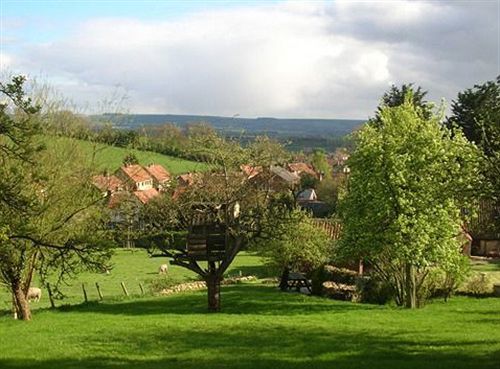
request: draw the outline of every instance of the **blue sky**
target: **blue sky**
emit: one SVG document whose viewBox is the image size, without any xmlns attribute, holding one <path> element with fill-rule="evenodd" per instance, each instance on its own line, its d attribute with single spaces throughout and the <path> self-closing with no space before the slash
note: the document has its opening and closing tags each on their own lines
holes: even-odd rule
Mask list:
<svg viewBox="0 0 500 369">
<path fill-rule="evenodd" d="M 397 0 L 361 1 L 31 1 L 0 0 L 2 33 L 0 43 L 1 73 L 23 73 L 46 82 L 72 101 L 79 110 L 93 112 L 108 108 L 104 102 L 122 96 L 120 110 L 147 113 L 175 113 L 221 115 L 338 118 L 366 118 L 372 114 L 381 96 L 391 85 L 412 82 L 429 91 L 429 99 L 438 102 L 443 98 L 449 103 L 462 90 L 500 75 L 500 0 L 452 1 Z"/>
<path fill-rule="evenodd" d="M 183 0 L 144 0 L 140 1 L 134 0 L 125 1 L 121 0 L 55 0 L 51 1 L 35 0 L 0 0 L 3 19 L 15 24 L 13 32 L 18 38 L 22 38 L 24 42 L 47 42 L 62 37 L 73 24 L 82 22 L 88 19 L 97 18 L 132 18 L 146 21 L 175 19 L 197 12 L 211 9 L 240 7 L 255 5 L 256 1 L 215 0 L 211 1 Z M 11 34 L 8 23 L 4 30 L 7 35 Z M 278 1 L 266 1 L 271 4 Z"/>
</svg>

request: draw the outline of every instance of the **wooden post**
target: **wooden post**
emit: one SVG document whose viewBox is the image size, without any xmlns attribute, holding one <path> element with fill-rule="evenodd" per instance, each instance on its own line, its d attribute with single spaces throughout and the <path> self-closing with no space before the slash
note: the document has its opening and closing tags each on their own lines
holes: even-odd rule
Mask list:
<svg viewBox="0 0 500 369">
<path fill-rule="evenodd" d="M 139 282 L 139 286 L 141 291 L 141 294 L 144 295 L 145 293 L 144 288 L 142 284 L 142 283 Z"/>
<path fill-rule="evenodd" d="M 86 284 L 82 283 L 82 288 L 85 302 L 87 303 L 88 302 L 88 298 L 86 290 L 85 285 Z"/>
<path fill-rule="evenodd" d="M 51 288 L 50 283 L 47 283 L 47 288 L 49 299 L 51 306 L 51 308 L 55 308 L 55 304 L 53 298 L 53 296 Z"/>
<path fill-rule="evenodd" d="M 123 281 L 122 280 L 121 285 L 122 289 L 125 295 L 126 296 L 127 296 L 128 298 L 129 294 Z"/>
<path fill-rule="evenodd" d="M 102 302 L 103 299 L 103 296 L 98 282 L 95 283 L 99 298 Z"/>
</svg>

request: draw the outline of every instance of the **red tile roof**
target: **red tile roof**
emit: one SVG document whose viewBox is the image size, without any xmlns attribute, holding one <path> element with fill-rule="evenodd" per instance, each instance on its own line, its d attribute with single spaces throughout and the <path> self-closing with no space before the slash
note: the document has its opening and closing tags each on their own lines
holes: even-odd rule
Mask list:
<svg viewBox="0 0 500 369">
<path fill-rule="evenodd" d="M 313 176 L 317 176 L 318 174 L 317 173 L 311 165 L 303 162 L 295 162 L 297 163 L 292 163 L 288 164 L 288 169 L 293 172 L 295 172 L 300 175 L 303 173 L 305 173 L 309 174 Z"/>
<path fill-rule="evenodd" d="M 141 203 L 145 204 L 151 200 L 153 198 L 159 195 L 160 194 L 156 189 L 152 188 L 151 189 L 140 191 L 136 191 L 132 193 L 141 201 Z"/>
<path fill-rule="evenodd" d="M 148 180 L 152 180 L 151 175 L 143 168 L 139 165 L 135 164 L 131 165 L 121 167 L 121 169 L 130 179 L 136 183 L 139 182 L 147 181 Z"/>
<path fill-rule="evenodd" d="M 147 172 L 149 172 L 152 177 L 157 181 L 161 183 L 168 181 L 171 177 L 170 173 L 162 166 L 158 164 L 151 164 L 145 168 Z"/>
<path fill-rule="evenodd" d="M 186 173 L 188 174 L 183 174 L 178 177 L 181 183 L 182 182 L 184 182 L 179 184 L 189 186 L 195 183 L 195 175 L 192 173 Z"/>
<path fill-rule="evenodd" d="M 92 181 L 95 186 L 102 191 L 109 191 L 113 192 L 117 191 L 121 188 L 123 187 L 123 182 L 117 177 L 113 175 L 108 176 L 104 175 L 97 175 L 93 177 Z"/>
<path fill-rule="evenodd" d="M 262 168 L 261 166 L 255 167 L 251 165 L 245 164 L 247 165 L 241 165 L 240 169 L 244 172 L 248 179 L 250 179 L 262 172 Z"/>
</svg>

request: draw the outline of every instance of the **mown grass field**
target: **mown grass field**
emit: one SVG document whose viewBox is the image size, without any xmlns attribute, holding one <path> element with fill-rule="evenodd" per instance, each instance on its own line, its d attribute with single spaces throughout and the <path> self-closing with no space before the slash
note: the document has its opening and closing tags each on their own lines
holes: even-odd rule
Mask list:
<svg viewBox="0 0 500 369">
<path fill-rule="evenodd" d="M 38 311 L 33 321 L 28 323 L 14 321 L 4 317 L 0 318 L 0 367 L 4 369 L 19 368 L 86 368 L 90 369 L 131 368 L 163 369 L 168 368 L 204 369 L 221 368 L 247 369 L 264 368 L 316 368 L 320 369 L 341 368 L 468 368 L 489 369 L 498 368 L 500 348 L 500 299 L 475 299 L 464 297 L 455 298 L 447 303 L 436 301 L 422 309 L 411 311 L 383 306 L 355 304 L 280 292 L 274 287 L 255 284 L 222 287 L 223 312 L 219 314 L 206 313 L 206 297 L 204 292 L 186 293 L 165 297 L 128 300 L 81 305 L 53 311 Z"/>
<path fill-rule="evenodd" d="M 168 284 L 175 284 L 197 279 L 197 275 L 189 270 L 173 265 L 169 265 L 169 272 L 165 276 L 157 274 L 160 265 L 168 262 L 167 258 L 150 257 L 144 249 L 116 249 L 112 261 L 112 268 L 109 274 L 103 273 L 93 273 L 85 272 L 77 275 L 75 279 L 67 285 L 62 285 L 61 290 L 66 297 L 62 300 L 56 301 L 56 305 L 81 304 L 84 300 L 81 284 L 85 284 L 89 301 L 98 301 L 98 294 L 95 284 L 99 283 L 105 301 L 125 297 L 120 282 L 124 283 L 130 295 L 137 297 L 142 294 L 138 283 L 143 284 L 147 294 L 152 294 L 149 287 L 152 280 L 161 280 Z M 254 275 L 262 277 L 267 275 L 266 269 L 263 265 L 261 258 L 248 253 L 242 252 L 236 259 L 227 272 L 230 275 Z M 0 310 L 8 310 L 11 305 L 11 299 L 5 290 L 0 290 Z M 48 308 L 50 304 L 45 290 L 40 303 L 32 303 L 33 308 Z"/>
<path fill-rule="evenodd" d="M 94 144 L 88 141 L 69 139 L 64 137 L 44 136 L 43 140 L 47 146 L 58 147 L 66 147 L 74 145 L 76 143 L 86 156 L 90 159 L 95 152 L 95 165 L 100 169 L 113 171 L 119 168 L 122 164 L 124 158 L 127 154 L 132 153 L 138 158 L 140 164 L 145 165 L 152 163 L 160 164 L 169 170 L 169 172 L 175 175 L 192 171 L 202 171 L 208 169 L 205 163 L 191 161 L 182 159 L 153 152 L 122 148 L 101 144 Z"/>
<path fill-rule="evenodd" d="M 138 282 L 157 277 L 157 268 L 165 259 L 148 257 L 143 250 L 118 250 L 113 260 L 114 267 L 110 274 L 82 274 L 65 291 L 69 298 L 56 310 L 49 309 L 46 295 L 36 307 L 33 321 L 27 323 L 12 320 L 5 309 L 0 316 L 0 369 L 39 368 L 43 369 L 68 368 L 109 369 L 114 368 L 147 369 L 179 368 L 196 369 L 223 368 L 247 369 L 264 368 L 382 368 L 465 368 L 498 369 L 500 362 L 500 298 L 453 297 L 448 303 L 436 299 L 423 308 L 413 311 L 391 307 L 343 302 L 291 293 L 282 293 L 273 285 L 248 283 L 222 287 L 222 313 L 212 314 L 206 312 L 206 291 L 190 292 L 161 297 L 147 296 L 116 297 L 122 294 L 119 282 L 124 281 L 132 293 L 139 293 Z M 244 252 L 236 260 L 229 274 L 251 274 L 262 277 L 268 274 L 259 257 Z M 96 281 L 100 282 L 106 298 L 98 303 L 96 292 L 89 293 L 91 302 L 82 305 L 81 282 L 88 284 L 90 291 Z M 168 278 L 184 280 L 194 275 L 172 265 Z"/>
</svg>

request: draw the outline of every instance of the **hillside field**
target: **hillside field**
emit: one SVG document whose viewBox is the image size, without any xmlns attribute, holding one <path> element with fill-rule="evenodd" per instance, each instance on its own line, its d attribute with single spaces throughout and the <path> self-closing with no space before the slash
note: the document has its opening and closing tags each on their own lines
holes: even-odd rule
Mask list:
<svg viewBox="0 0 500 369">
<path fill-rule="evenodd" d="M 44 136 L 43 141 L 49 147 L 67 147 L 76 143 L 79 147 L 87 156 L 90 160 L 93 154 L 95 153 L 96 166 L 101 170 L 105 170 L 114 171 L 120 167 L 124 158 L 127 154 L 132 153 L 138 158 L 140 164 L 145 165 L 153 163 L 160 164 L 166 168 L 171 173 L 175 175 L 193 171 L 202 171 L 207 169 L 207 163 L 196 162 L 165 155 L 154 152 L 123 148 L 102 144 L 95 144 L 88 141 L 71 139 L 63 137 Z"/>
<path fill-rule="evenodd" d="M 100 369 L 122 368 L 127 369 L 162 369 L 166 368 L 203 369 L 223 368 L 248 369 L 268 368 L 272 369 L 391 368 L 419 369 L 424 368 L 460 368 L 497 369 L 500 361 L 500 298 L 453 297 L 447 304 L 438 298 L 421 309 L 409 310 L 392 307 L 344 302 L 279 291 L 274 284 L 264 284 L 260 281 L 222 287 L 222 313 L 210 314 L 206 309 L 206 291 L 188 292 L 167 296 L 139 296 L 138 282 L 158 278 L 157 268 L 166 259 L 150 258 L 143 250 L 118 250 L 113 260 L 114 267 L 109 275 L 84 273 L 65 289 L 68 299 L 58 303 L 58 309 L 49 310 L 46 294 L 36 306 L 32 322 L 13 321 L 7 310 L 8 294 L 2 293 L 3 304 L 0 313 L 0 368 L 72 369 L 77 368 Z M 258 256 L 243 252 L 236 260 L 229 274 L 252 274 L 261 277 L 269 275 Z M 193 274 L 172 265 L 168 277 L 180 281 L 193 278 Z M 101 284 L 105 296 L 103 302 L 98 302 L 93 284 L 97 281 Z M 90 303 L 82 304 L 81 282 L 88 286 Z M 133 296 L 126 298 L 121 295 L 120 281 L 124 281 Z M 491 272 L 498 272 L 498 265 L 494 265 Z"/>
</svg>

